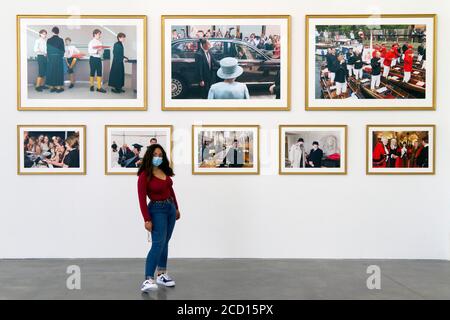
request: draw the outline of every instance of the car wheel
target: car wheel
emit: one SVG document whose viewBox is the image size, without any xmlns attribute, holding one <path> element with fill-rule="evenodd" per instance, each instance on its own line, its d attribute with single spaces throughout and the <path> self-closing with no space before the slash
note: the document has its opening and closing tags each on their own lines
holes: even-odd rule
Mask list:
<svg viewBox="0 0 450 320">
<path fill-rule="evenodd" d="M 175 76 L 173 76 L 172 79 L 172 86 L 171 90 L 172 94 L 172 98 L 174 99 L 183 97 L 186 91 L 186 87 L 183 80 Z"/>
</svg>

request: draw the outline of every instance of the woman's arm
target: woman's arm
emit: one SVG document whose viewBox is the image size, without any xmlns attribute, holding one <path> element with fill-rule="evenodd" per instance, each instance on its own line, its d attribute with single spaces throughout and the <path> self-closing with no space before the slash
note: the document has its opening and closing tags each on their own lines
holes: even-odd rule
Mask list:
<svg viewBox="0 0 450 320">
<path fill-rule="evenodd" d="M 173 200 L 175 206 L 178 211 L 178 205 L 175 193 L 173 189 L 173 187 L 171 184 L 170 189 L 170 195 Z"/>
<path fill-rule="evenodd" d="M 148 210 L 147 203 L 147 176 L 145 172 L 144 172 L 139 175 L 138 180 L 138 197 L 141 213 L 143 217 L 146 222 L 151 220 Z"/>
</svg>

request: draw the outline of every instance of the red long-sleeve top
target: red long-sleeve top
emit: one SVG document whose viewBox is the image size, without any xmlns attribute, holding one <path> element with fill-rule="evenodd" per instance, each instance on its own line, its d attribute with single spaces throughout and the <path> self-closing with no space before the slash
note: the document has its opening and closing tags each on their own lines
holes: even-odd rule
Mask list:
<svg viewBox="0 0 450 320">
<path fill-rule="evenodd" d="M 178 210 L 178 206 L 175 194 L 173 188 L 173 182 L 171 178 L 167 175 L 165 180 L 160 179 L 152 175 L 150 179 L 145 172 L 144 172 L 139 175 L 138 180 L 138 194 L 140 209 L 143 217 L 145 221 L 151 221 L 151 214 L 148 209 L 147 204 L 147 197 L 149 197 L 150 201 L 161 201 L 169 199 L 172 199 L 176 207 Z"/>
</svg>

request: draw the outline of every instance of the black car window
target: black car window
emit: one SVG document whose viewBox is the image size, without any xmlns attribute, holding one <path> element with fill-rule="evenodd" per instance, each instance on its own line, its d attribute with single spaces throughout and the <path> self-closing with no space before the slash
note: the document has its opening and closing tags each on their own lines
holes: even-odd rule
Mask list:
<svg viewBox="0 0 450 320">
<path fill-rule="evenodd" d="M 264 56 L 259 53 L 254 49 L 244 44 L 235 44 L 235 57 L 239 60 L 264 60 Z"/>
<path fill-rule="evenodd" d="M 176 43 L 172 45 L 172 58 L 195 58 L 195 54 L 198 49 L 198 41 L 181 41 L 183 42 Z"/>
<path fill-rule="evenodd" d="M 224 49 L 225 43 L 221 41 L 210 41 L 211 45 L 210 52 L 212 54 L 216 60 L 221 60 L 224 56 Z"/>
</svg>

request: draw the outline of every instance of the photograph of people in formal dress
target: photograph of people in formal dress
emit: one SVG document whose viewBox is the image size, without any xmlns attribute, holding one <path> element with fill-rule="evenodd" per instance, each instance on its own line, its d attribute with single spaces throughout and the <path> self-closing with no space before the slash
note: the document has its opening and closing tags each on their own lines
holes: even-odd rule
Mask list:
<svg viewBox="0 0 450 320">
<path fill-rule="evenodd" d="M 193 173 L 252 173 L 254 174 L 259 172 L 258 150 L 258 126 L 194 126 L 193 127 Z"/>
<path fill-rule="evenodd" d="M 368 173 L 434 173 L 434 126 L 422 126 L 418 127 L 412 126 L 408 127 L 398 126 L 393 127 L 383 126 L 369 126 L 368 129 Z"/>
<path fill-rule="evenodd" d="M 145 82 L 146 64 L 144 36 L 145 32 L 145 18 L 109 19 L 105 17 L 99 19 L 35 17 L 18 16 L 19 26 L 18 33 L 19 37 L 18 52 L 20 65 L 19 108 L 44 110 L 75 109 L 98 110 L 144 108 L 146 101 L 146 89 Z"/>
<path fill-rule="evenodd" d="M 279 129 L 280 139 L 280 174 L 308 174 L 313 173 L 346 174 L 346 152 L 347 126 L 343 125 L 302 126 L 300 125 L 280 125 Z"/>
<path fill-rule="evenodd" d="M 406 108 L 411 107 L 433 107 L 434 73 L 433 67 L 434 33 L 434 16 L 386 18 L 382 17 L 377 19 L 367 18 L 351 18 L 309 19 L 308 69 L 309 73 L 308 85 L 309 99 L 320 106 L 339 107 L 361 107 L 365 108 L 388 107 Z M 363 98 L 364 103 L 357 102 Z M 330 22 L 339 22 L 334 25 Z"/>
<path fill-rule="evenodd" d="M 171 160 L 172 146 L 172 125 L 105 125 L 105 174 L 126 174 L 135 175 L 142 162 L 143 157 L 148 147 L 154 144 L 158 144 L 164 147 L 167 153 L 169 160 Z"/>
<path fill-rule="evenodd" d="M 85 126 L 37 126 L 39 125 L 25 126 L 20 125 L 17 127 L 19 140 L 18 152 L 19 156 L 18 163 L 18 174 L 81 174 L 85 173 Z"/>
<path fill-rule="evenodd" d="M 288 95 L 289 17 L 244 19 L 234 18 L 199 18 L 187 19 L 163 16 L 165 35 L 163 44 L 164 48 L 163 66 L 164 70 L 164 108 L 227 108 L 275 108 L 282 109 L 287 107 Z"/>
</svg>

